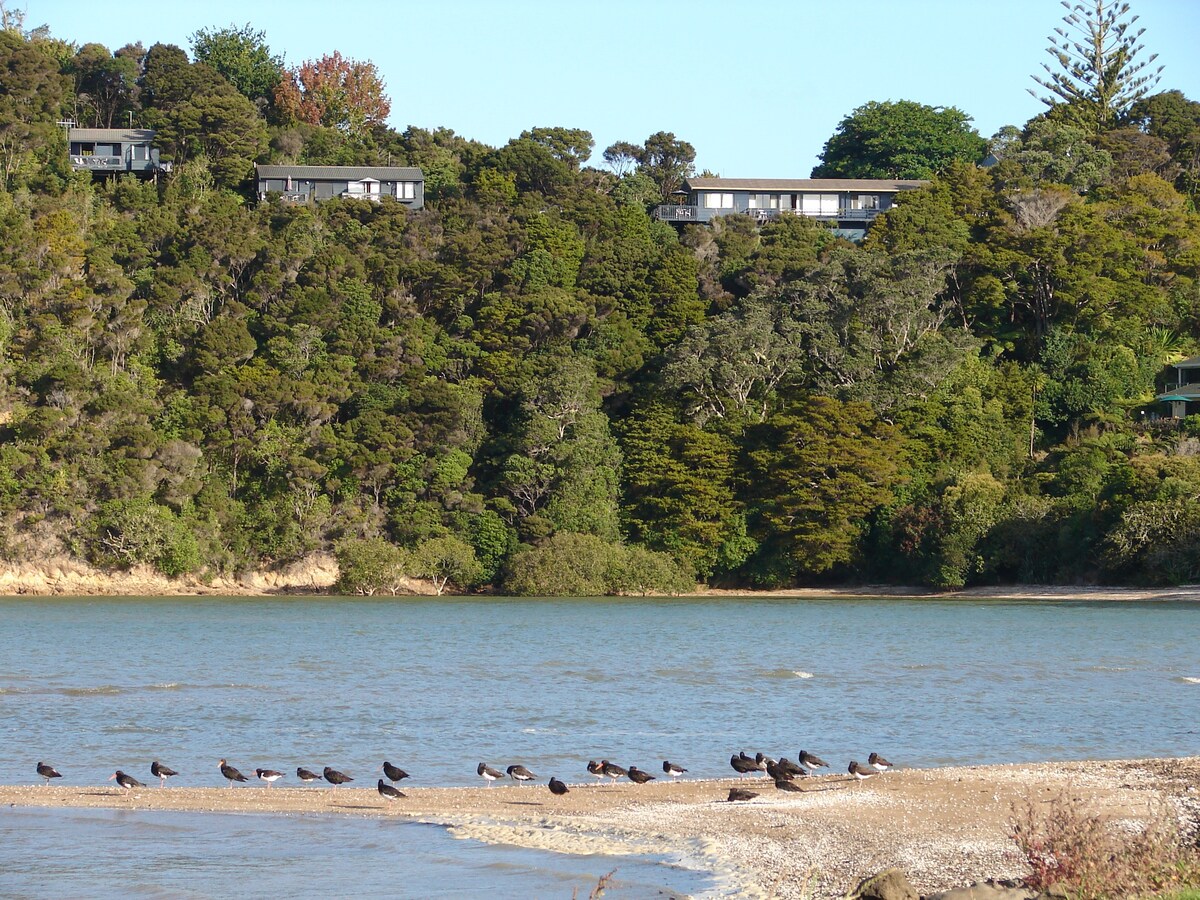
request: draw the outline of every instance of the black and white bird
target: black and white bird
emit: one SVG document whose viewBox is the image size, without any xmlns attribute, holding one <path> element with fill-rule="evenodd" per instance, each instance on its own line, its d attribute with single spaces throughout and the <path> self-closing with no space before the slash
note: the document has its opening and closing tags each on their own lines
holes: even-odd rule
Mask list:
<svg viewBox="0 0 1200 900">
<path fill-rule="evenodd" d="M 507 767 L 506 771 L 508 776 L 516 781 L 527 782 L 534 780 L 538 777 L 523 765 L 515 764 Z"/>
<path fill-rule="evenodd" d="M 405 794 L 393 786 L 385 782 L 384 779 L 378 779 L 377 786 L 378 793 L 387 801 L 392 802 L 398 799 L 406 797 Z"/>
<path fill-rule="evenodd" d="M 801 750 L 798 756 L 798 763 L 809 771 L 810 774 L 816 774 L 816 770 L 822 768 L 828 768 L 828 764 L 819 757 L 804 750 Z"/>
<path fill-rule="evenodd" d="M 569 789 L 565 783 L 555 777 L 551 777 L 548 784 L 549 789 L 552 794 L 556 796 L 561 796 L 569 793 Z"/>
<path fill-rule="evenodd" d="M 775 781 L 792 781 L 795 775 L 785 767 L 780 765 L 778 761 L 772 761 L 767 766 L 766 770 L 768 777 Z"/>
<path fill-rule="evenodd" d="M 773 764 L 777 761 L 761 752 L 757 752 L 754 760 L 759 771 L 766 772 L 768 764 Z"/>
<path fill-rule="evenodd" d="M 871 767 L 863 765 L 856 761 L 850 761 L 847 772 L 860 782 L 879 774 L 879 771 Z"/>
<path fill-rule="evenodd" d="M 321 780 L 322 776 L 321 775 L 303 767 L 298 767 L 296 770 L 296 775 L 299 780 L 306 784 Z"/>
<path fill-rule="evenodd" d="M 752 758 L 748 758 L 743 754 L 733 754 L 730 759 L 730 765 L 741 777 L 749 773 L 758 771 L 757 764 Z"/>
<path fill-rule="evenodd" d="M 60 778 L 63 776 L 52 766 L 39 761 L 36 768 L 37 774 L 45 780 L 46 785 L 49 785 L 52 778 Z"/>
<path fill-rule="evenodd" d="M 489 788 L 494 781 L 505 777 L 505 773 L 493 768 L 482 762 L 477 765 L 477 774 L 486 780 Z"/>
<path fill-rule="evenodd" d="M 612 763 L 607 760 L 602 760 L 602 770 L 604 775 L 612 779 L 614 783 L 622 777 L 626 777 L 628 773 L 626 769 L 616 764 Z"/>
<path fill-rule="evenodd" d="M 152 761 L 151 770 L 152 775 L 160 778 L 160 787 L 165 787 L 165 783 L 167 778 L 175 776 L 178 774 L 175 770 L 161 764 L 158 760 Z"/>
<path fill-rule="evenodd" d="M 662 771 L 674 779 L 689 771 L 687 769 L 672 763 L 670 761 L 664 760 L 662 764 Z"/>
<path fill-rule="evenodd" d="M 804 777 L 809 774 L 806 769 L 785 757 L 781 757 L 776 764 L 777 769 L 792 776 L 799 777 Z"/>
<path fill-rule="evenodd" d="M 228 780 L 230 789 L 233 787 L 234 782 L 246 782 L 249 780 L 239 770 L 232 766 L 228 765 L 225 759 L 219 760 L 219 766 L 222 776 Z"/>
<path fill-rule="evenodd" d="M 633 782 L 640 785 L 652 780 L 655 780 L 655 776 L 651 775 L 635 766 L 630 766 L 627 773 L 627 777 Z"/>
<path fill-rule="evenodd" d="M 884 772 L 893 767 L 890 762 L 882 757 L 877 752 L 871 752 L 868 758 L 868 764 L 879 772 Z"/>
<path fill-rule="evenodd" d="M 742 802 L 752 800 L 760 795 L 756 792 L 733 787 L 729 792 L 727 799 L 728 802 Z"/>
<path fill-rule="evenodd" d="M 260 768 L 255 768 L 255 775 L 261 780 L 267 783 L 268 788 L 272 787 L 273 782 L 284 776 L 283 773 L 275 770 Z"/>
<path fill-rule="evenodd" d="M 117 784 L 121 787 L 128 790 L 138 787 L 145 787 L 145 785 L 134 777 L 125 773 L 118 769 L 108 780 L 116 780 Z"/>
<path fill-rule="evenodd" d="M 385 760 L 382 765 L 381 769 L 388 780 L 394 784 L 397 782 L 409 777 L 409 773 Z"/>
<path fill-rule="evenodd" d="M 591 759 L 586 766 L 588 772 L 594 776 L 600 781 L 602 781 L 604 777 L 604 764 Z"/>
<path fill-rule="evenodd" d="M 351 782 L 355 779 L 343 773 L 328 766 L 323 768 L 323 778 L 336 789 L 338 785 Z"/>
</svg>

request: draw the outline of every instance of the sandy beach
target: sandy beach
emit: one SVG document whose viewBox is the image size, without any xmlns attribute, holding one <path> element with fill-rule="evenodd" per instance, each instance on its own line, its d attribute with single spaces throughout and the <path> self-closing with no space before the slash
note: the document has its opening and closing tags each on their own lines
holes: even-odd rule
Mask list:
<svg viewBox="0 0 1200 900">
<path fill-rule="evenodd" d="M 1090 810 L 1114 820 L 1136 822 L 1164 805 L 1184 817 L 1200 812 L 1200 756 L 1185 759 L 1082 762 L 895 770 L 858 784 L 839 773 L 804 779 L 805 793 L 782 793 L 764 778 L 664 782 L 572 785 L 568 796 L 554 797 L 543 784 L 462 788 L 405 787 L 406 798 L 386 804 L 373 788 L 234 787 L 226 788 L 148 787 L 127 791 L 111 786 L 0 786 L 0 802 L 11 805 L 288 814 L 395 816 L 444 825 L 463 838 L 571 853 L 665 853 L 716 874 L 730 895 L 761 898 L 842 897 L 860 878 L 891 866 L 900 867 L 922 893 L 944 890 L 983 879 L 1021 876 L 1023 867 L 1007 834 L 1016 808 L 1030 801 L 1043 804 L 1068 795 L 1085 800 Z M 758 791 L 760 796 L 746 803 L 727 803 L 728 790 L 736 786 Z"/>
</svg>

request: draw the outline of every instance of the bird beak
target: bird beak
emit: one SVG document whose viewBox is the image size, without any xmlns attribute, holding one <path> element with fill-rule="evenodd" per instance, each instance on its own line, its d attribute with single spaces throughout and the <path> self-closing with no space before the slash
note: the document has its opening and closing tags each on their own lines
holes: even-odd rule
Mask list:
<svg viewBox="0 0 1200 900">
<path fill-rule="evenodd" d="M 116 777 L 116 773 L 112 774 L 114 775 L 109 776 L 109 778 L 105 780 L 114 780 Z"/>
</svg>

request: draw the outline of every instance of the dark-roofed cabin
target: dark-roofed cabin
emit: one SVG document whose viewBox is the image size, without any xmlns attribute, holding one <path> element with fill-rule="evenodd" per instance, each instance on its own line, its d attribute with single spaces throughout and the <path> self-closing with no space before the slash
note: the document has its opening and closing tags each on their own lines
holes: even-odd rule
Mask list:
<svg viewBox="0 0 1200 900">
<path fill-rule="evenodd" d="M 665 204 L 656 208 L 654 215 L 661 220 L 676 223 L 698 222 L 705 223 L 720 215 L 745 214 L 764 221 L 788 214 L 806 216 L 830 223 L 840 235 L 855 240 L 861 240 L 870 222 L 880 213 L 889 209 L 898 193 L 923 187 L 928 182 L 917 180 L 852 179 L 747 179 L 696 177 L 684 182 L 680 195 L 686 199 L 680 204 Z"/>
<path fill-rule="evenodd" d="M 377 201 L 389 197 L 414 209 L 422 209 L 424 195 L 423 172 L 417 167 L 305 166 L 258 165 L 257 170 L 258 196 L 263 199 L 275 192 L 288 202 L 306 203 L 339 197 L 367 199 Z"/>
<path fill-rule="evenodd" d="M 1200 403 L 1200 356 L 1195 356 L 1174 364 L 1177 374 L 1176 384 L 1156 397 L 1157 401 L 1171 403 L 1171 418 L 1185 418 L 1188 414 L 1188 405 L 1193 404 L 1193 412 L 1199 408 L 1195 405 Z"/>
<path fill-rule="evenodd" d="M 148 129 L 92 129 L 71 127 L 68 132 L 69 154 L 73 169 L 104 173 L 131 173 L 148 176 L 161 171 L 169 171 L 171 165 L 160 163 L 158 150 L 152 146 L 156 132 Z"/>
</svg>

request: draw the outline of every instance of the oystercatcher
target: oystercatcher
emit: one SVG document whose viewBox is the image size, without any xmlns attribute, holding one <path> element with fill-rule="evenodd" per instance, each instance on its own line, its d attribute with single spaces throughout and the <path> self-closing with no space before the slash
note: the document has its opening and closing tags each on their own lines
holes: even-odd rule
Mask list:
<svg viewBox="0 0 1200 900">
<path fill-rule="evenodd" d="M 687 772 L 687 769 L 669 762 L 671 761 L 664 760 L 662 764 L 663 771 L 674 779 Z"/>
<path fill-rule="evenodd" d="M 759 796 L 757 792 L 736 788 L 731 788 L 727 798 L 727 802 L 732 802 L 749 801 Z"/>
<path fill-rule="evenodd" d="M 54 767 L 39 761 L 36 768 L 37 774 L 45 779 L 46 785 L 49 785 L 52 778 L 62 778 L 61 774 Z"/>
<path fill-rule="evenodd" d="M 551 777 L 548 784 L 549 789 L 552 794 L 556 796 L 561 796 L 569 793 L 569 789 L 566 784 L 555 777 Z"/>
<path fill-rule="evenodd" d="M 255 773 L 259 779 L 267 783 L 267 787 L 270 788 L 273 782 L 284 776 L 283 773 L 275 770 L 256 768 Z"/>
<path fill-rule="evenodd" d="M 635 766 L 630 766 L 627 773 L 628 778 L 636 784 L 644 784 L 651 780 L 655 780 L 655 776 L 651 775 Z"/>
<path fill-rule="evenodd" d="M 776 764 L 777 769 L 791 776 L 796 776 L 803 777 L 809 775 L 808 771 L 801 766 L 794 763 L 785 757 L 781 757 Z"/>
<path fill-rule="evenodd" d="M 353 781 L 353 778 L 345 774 L 330 767 L 326 766 L 323 770 L 323 777 L 328 782 L 336 789 L 338 785 Z"/>
<path fill-rule="evenodd" d="M 787 792 L 804 792 L 804 788 L 792 780 L 784 779 L 775 779 L 775 787 L 780 790 Z"/>
<path fill-rule="evenodd" d="M 166 779 L 177 775 L 177 771 L 165 766 L 156 760 L 152 762 L 151 769 L 152 775 L 160 778 L 160 788 L 165 786 Z"/>
<path fill-rule="evenodd" d="M 524 766 L 519 764 L 508 766 L 506 770 L 508 776 L 514 780 L 524 782 L 533 780 L 538 777 Z"/>
<path fill-rule="evenodd" d="M 731 767 L 741 776 L 758 770 L 757 765 L 752 758 L 745 758 L 744 754 L 740 755 L 736 754 L 731 756 L 730 761 Z"/>
<path fill-rule="evenodd" d="M 865 766 L 856 761 L 850 761 L 848 768 L 848 772 L 858 781 L 862 781 L 879 774 L 879 771 L 871 767 Z"/>
<path fill-rule="evenodd" d="M 232 788 L 235 781 L 240 782 L 247 782 L 248 780 L 239 770 L 234 767 L 228 765 L 226 759 L 222 759 L 218 762 L 221 773 L 229 782 L 229 787 Z"/>
<path fill-rule="evenodd" d="M 616 764 L 612 763 L 607 760 L 602 760 L 601 762 L 603 775 L 612 778 L 614 783 L 622 777 L 626 776 L 628 773 L 626 769 Z"/>
<path fill-rule="evenodd" d="M 893 767 L 891 763 L 875 752 L 871 752 L 868 758 L 868 764 L 880 772 L 884 772 Z"/>
<path fill-rule="evenodd" d="M 297 778 L 305 784 L 320 780 L 322 776 L 304 767 L 298 767 L 296 771 Z"/>
<path fill-rule="evenodd" d="M 505 777 L 505 773 L 493 768 L 482 762 L 477 765 L 477 774 L 486 780 L 490 788 L 492 781 Z"/>
<path fill-rule="evenodd" d="M 381 768 L 386 778 L 394 784 L 403 779 L 409 777 L 409 773 L 385 760 L 382 765 Z"/>
<path fill-rule="evenodd" d="M 387 801 L 392 802 L 398 799 L 406 797 L 405 794 L 393 786 L 388 784 L 382 779 L 378 779 L 377 786 L 378 793 Z"/>
<path fill-rule="evenodd" d="M 603 764 L 594 760 L 588 762 L 586 767 L 588 772 L 596 777 L 600 781 L 602 781 L 604 777 Z"/>
<path fill-rule="evenodd" d="M 820 768 L 827 768 L 828 764 L 819 757 L 804 750 L 801 750 L 798 756 L 798 760 L 799 764 L 809 770 L 810 774 L 815 774 L 816 770 Z"/>
<path fill-rule="evenodd" d="M 145 787 L 145 785 L 134 777 L 125 773 L 118 769 L 108 780 L 116 780 L 117 784 L 121 787 L 128 790 L 138 787 Z"/>
</svg>

